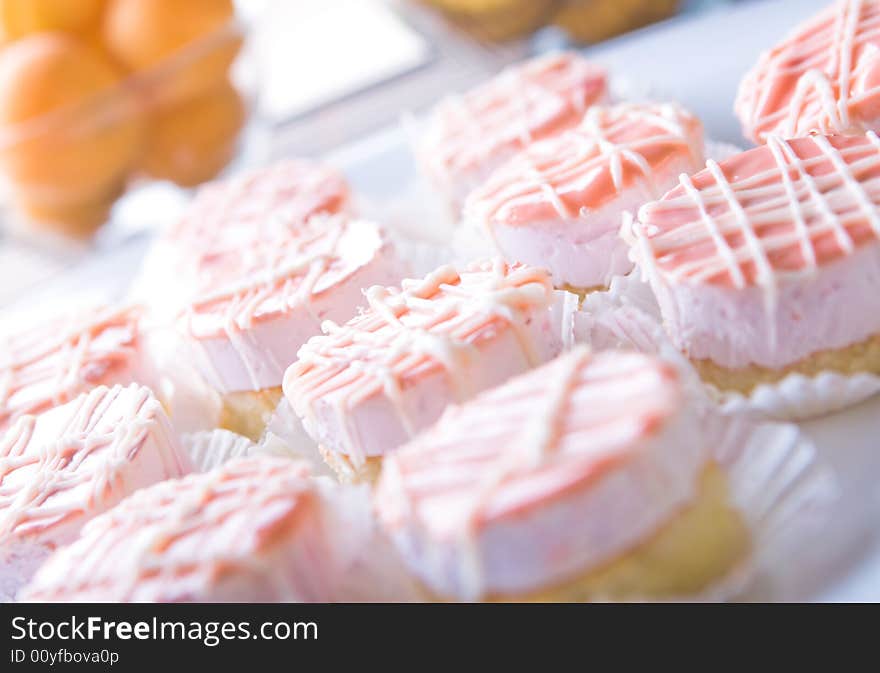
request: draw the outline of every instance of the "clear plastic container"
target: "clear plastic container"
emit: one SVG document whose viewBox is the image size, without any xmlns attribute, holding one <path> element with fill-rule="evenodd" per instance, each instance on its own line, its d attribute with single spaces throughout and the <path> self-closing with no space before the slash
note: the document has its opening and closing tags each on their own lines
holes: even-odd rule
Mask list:
<svg viewBox="0 0 880 673">
<path fill-rule="evenodd" d="M 157 180 L 167 180 L 180 187 L 191 188 L 218 175 L 236 155 L 254 95 L 253 77 L 248 75 L 247 26 L 238 16 L 219 29 L 191 43 L 156 66 L 124 77 L 118 84 L 88 98 L 16 124 L 0 125 L 0 185 L 4 209 L 3 224 L 4 231 L 52 239 L 58 234 L 87 240 L 106 222 L 115 203 L 124 194 Z"/>
</svg>

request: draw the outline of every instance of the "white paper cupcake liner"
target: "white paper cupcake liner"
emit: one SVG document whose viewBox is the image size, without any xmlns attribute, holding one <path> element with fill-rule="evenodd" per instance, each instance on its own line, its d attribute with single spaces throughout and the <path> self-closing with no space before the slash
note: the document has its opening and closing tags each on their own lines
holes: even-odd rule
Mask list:
<svg viewBox="0 0 880 673">
<path fill-rule="evenodd" d="M 705 418 L 714 458 L 726 471 L 732 502 L 742 513 L 752 534 L 753 552 L 751 560 L 730 583 L 723 583 L 699 598 L 752 598 L 762 600 L 794 600 L 799 587 L 809 583 L 817 567 L 829 562 L 835 551 L 814 543 L 832 520 L 839 502 L 839 488 L 830 469 L 818 461 L 813 443 L 793 424 L 756 422 L 707 409 Z M 718 596 L 719 589 L 728 595 Z"/>
<path fill-rule="evenodd" d="M 306 461 L 316 476 L 323 476 L 334 477 L 334 473 L 324 461 L 319 452 L 317 444 L 308 434 L 303 427 L 301 420 L 297 417 L 287 399 L 282 397 L 275 411 L 269 420 L 262 436 L 254 450 L 254 455 L 265 454 Z"/>
<path fill-rule="evenodd" d="M 585 315 L 578 318 L 580 340 L 597 348 L 630 348 L 659 355 L 675 363 L 690 382 L 697 383 L 699 378 L 688 360 L 674 347 L 662 326 L 660 309 L 648 284 L 642 281 L 636 272 L 628 276 L 615 278 L 607 291 L 593 293 L 586 298 L 582 308 Z M 700 385 L 705 393 L 726 413 L 747 415 L 758 419 L 787 420 L 801 420 L 814 417 L 856 404 L 880 391 L 880 376 L 864 373 L 853 375 L 825 371 L 814 377 L 793 373 L 776 383 L 759 385 L 749 394 L 720 390 L 708 385 Z"/>
<path fill-rule="evenodd" d="M 339 574 L 328 578 L 325 600 L 329 602 L 406 602 L 416 600 L 418 594 L 416 585 L 406 572 L 389 542 L 380 529 L 373 515 L 370 488 L 365 485 L 343 485 L 328 477 L 316 477 L 315 483 L 325 502 L 323 528 L 329 534 L 328 542 L 337 561 Z"/>
<path fill-rule="evenodd" d="M 252 455 L 258 446 L 248 438 L 224 429 L 181 434 L 181 443 L 197 472 L 205 472 L 215 468 L 230 460 Z"/>
<path fill-rule="evenodd" d="M 849 375 L 828 371 L 824 371 L 813 378 L 798 374 L 791 374 L 775 384 L 760 384 L 748 396 L 734 392 L 724 392 L 709 388 L 709 394 L 715 398 L 722 409 L 729 413 L 751 414 L 759 417 L 794 420 L 803 420 L 820 416 L 854 405 L 880 392 L 880 377 L 867 373 Z"/>
</svg>

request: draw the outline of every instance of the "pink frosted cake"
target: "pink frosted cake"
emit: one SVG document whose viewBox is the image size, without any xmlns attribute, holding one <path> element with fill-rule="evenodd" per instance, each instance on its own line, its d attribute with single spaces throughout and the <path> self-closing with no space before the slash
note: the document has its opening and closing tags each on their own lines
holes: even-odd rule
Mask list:
<svg viewBox="0 0 880 673">
<path fill-rule="evenodd" d="M 200 188 L 183 215 L 159 238 L 145 261 L 139 278 L 135 284 L 135 294 L 144 298 L 154 313 L 171 316 L 202 283 L 203 266 L 218 257 L 232 256 L 252 245 L 254 241 L 274 239 L 295 232 L 312 216 L 347 212 L 350 199 L 349 187 L 344 177 L 330 166 L 294 158 L 226 180 L 210 183 Z"/>
<path fill-rule="evenodd" d="M 129 383 L 141 374 L 138 327 L 140 316 L 139 308 L 85 307 L 79 310 L 0 335 L 0 435 L 22 415 L 41 413 L 101 384 Z"/>
<path fill-rule="evenodd" d="M 0 598 L 10 600 L 52 550 L 74 540 L 84 524 L 138 489 L 189 472 L 189 462 L 173 439 L 167 419 L 159 403 L 147 388 L 133 385 L 96 388 L 38 416 L 21 416 L 0 440 Z"/>
<path fill-rule="evenodd" d="M 340 213 L 348 210 L 350 198 L 349 188 L 344 176 L 332 167 L 306 160 L 294 159 L 279 162 L 234 178 L 205 185 L 199 191 L 183 217 L 162 237 L 176 248 L 187 250 L 193 246 L 208 253 L 217 249 L 230 250 L 239 242 L 246 244 L 256 236 L 271 236 L 279 229 L 294 229 L 314 215 Z"/>
<path fill-rule="evenodd" d="M 459 407 L 452 407 L 436 425 L 387 458 L 375 493 L 376 511 L 409 568 L 433 596 L 455 600 L 580 601 L 598 599 L 657 598 L 695 594 L 736 569 L 749 553 L 749 534 L 739 514 L 729 502 L 726 477 L 712 461 L 698 421 L 685 402 L 682 387 L 673 368 L 642 354 L 607 351 L 594 356 L 579 347 L 540 368 L 513 379 Z"/>
<path fill-rule="evenodd" d="M 285 369 L 296 357 L 297 350 L 311 336 L 319 333 L 322 321 L 347 319 L 364 300 L 362 288 L 395 282 L 402 276 L 401 267 L 384 232 L 377 225 L 343 215 L 313 217 L 294 228 L 283 228 L 264 237 L 239 238 L 229 250 L 209 252 L 197 257 L 199 290 L 193 293 L 177 321 L 180 334 L 203 377 L 223 398 L 222 426 L 254 439 L 260 436 L 268 414 L 273 411 L 281 395 L 280 387 Z"/>
<path fill-rule="evenodd" d="M 417 147 L 417 152 L 422 168 L 455 208 L 459 208 L 468 192 L 484 181 L 492 171 L 528 144 L 553 135 L 577 124 L 589 106 L 602 101 L 606 95 L 606 80 L 604 70 L 573 53 L 564 53 L 539 58 L 507 68 L 494 78 L 463 95 L 450 97 L 438 104 Z"/>
<path fill-rule="evenodd" d="M 612 276 L 632 270 L 625 243 L 619 237 L 621 214 L 659 196 L 675 184 L 678 174 L 696 171 L 703 163 L 702 126 L 697 119 L 674 104 L 623 104 L 591 107 L 577 127 L 530 146 L 490 176 L 487 182 L 468 197 L 464 214 L 467 221 L 486 230 L 497 248 L 507 259 L 549 268 L 555 284 L 582 293 L 591 288 L 606 286 Z"/>
<path fill-rule="evenodd" d="M 660 200 L 643 206 L 632 228 L 633 255 L 650 282 L 659 303 L 666 328 L 676 346 L 691 358 L 704 378 L 718 388 L 748 392 L 761 383 L 772 383 L 796 372 L 810 377 L 827 370 L 850 374 L 861 372 L 880 373 L 880 312 L 875 311 L 880 282 L 880 142 L 874 132 L 854 137 L 818 135 L 786 141 L 770 136 L 765 146 L 742 153 L 718 164 L 710 161 L 705 170 L 686 178 Z"/>
<path fill-rule="evenodd" d="M 777 134 L 787 138 L 802 136 L 814 132 L 829 134 L 855 134 L 880 129 L 880 3 L 874 1 L 838 0 L 796 29 L 779 45 L 762 54 L 757 64 L 742 81 L 735 104 L 735 110 L 742 123 L 745 135 L 756 142 L 764 142 L 769 134 Z"/>
<path fill-rule="evenodd" d="M 330 538 L 338 532 L 332 502 L 319 490 L 303 464 L 282 458 L 237 458 L 209 472 L 192 475 L 141 490 L 86 526 L 78 540 L 51 556 L 21 595 L 25 601 L 223 602 L 276 602 L 333 600 L 336 580 L 345 572 L 346 556 Z"/>
<path fill-rule="evenodd" d="M 285 373 L 283 389 L 286 397 L 330 465 L 343 480 L 373 479 L 383 456 L 435 421 L 449 403 L 465 400 L 480 391 L 556 356 L 570 341 L 576 296 L 555 290 L 545 270 L 493 260 L 476 263 L 461 272 L 450 266 L 443 266 L 422 280 L 404 280 L 402 289 L 374 287 L 367 291 L 368 308 L 343 325 L 325 323 L 323 336 L 312 337 L 299 351 L 298 359 Z"/>
</svg>

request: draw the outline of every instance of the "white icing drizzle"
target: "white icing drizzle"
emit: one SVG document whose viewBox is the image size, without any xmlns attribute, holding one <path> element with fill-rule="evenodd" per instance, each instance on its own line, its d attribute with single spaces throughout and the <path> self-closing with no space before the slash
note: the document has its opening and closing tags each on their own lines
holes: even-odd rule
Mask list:
<svg viewBox="0 0 880 673">
<path fill-rule="evenodd" d="M 494 78 L 464 95 L 447 97 L 437 107 L 423 144 L 423 154 L 436 173 L 442 175 L 451 170 L 466 170 L 482 164 L 500 153 L 523 147 L 561 127 L 573 125 L 588 106 L 605 97 L 605 72 L 574 54 L 557 54 L 543 57 L 505 69 Z"/>
<path fill-rule="evenodd" d="M 483 394 L 463 406 L 450 409 L 438 424 L 386 459 L 376 499 L 385 523 L 393 527 L 426 526 L 427 552 L 433 564 L 444 557 L 447 545 L 453 545 L 458 589 L 465 601 L 485 598 L 487 582 L 482 565 L 481 528 L 494 518 L 540 506 L 583 478 L 608 469 L 633 451 L 677 410 L 680 401 L 678 385 L 672 372 L 648 357 L 637 353 L 602 353 L 595 356 L 582 346 L 542 367 Z"/>
<path fill-rule="evenodd" d="M 194 321 L 208 315 L 216 315 L 218 325 L 233 347 L 246 370 L 253 391 L 261 388 L 254 364 L 273 356 L 253 337 L 251 331 L 258 316 L 268 312 L 283 312 L 302 305 L 312 313 L 312 300 L 317 291 L 322 291 L 346 278 L 359 267 L 348 256 L 352 245 L 372 246 L 374 257 L 386 243 L 383 233 L 373 224 L 340 215 L 319 215 L 293 229 L 279 229 L 276 235 L 242 241 L 233 252 L 223 253 L 230 261 L 220 269 L 219 274 L 210 274 L 204 281 L 205 290 L 190 302 L 182 318 L 185 332 L 194 335 L 198 346 L 200 330 L 193 329 Z M 360 250 L 355 254 L 365 259 L 373 257 Z M 210 356 L 202 358 L 211 367 Z"/>
<path fill-rule="evenodd" d="M 464 594 L 469 600 L 477 600 L 483 594 L 485 583 L 480 564 L 478 528 L 483 511 L 494 493 L 509 479 L 520 472 L 537 469 L 546 458 L 547 454 L 556 448 L 555 440 L 560 430 L 560 417 L 569 401 L 571 389 L 590 355 L 589 350 L 583 346 L 563 359 L 551 378 L 549 389 L 535 407 L 540 410 L 535 412 L 526 419 L 519 438 L 514 440 L 511 447 L 499 456 L 497 462 L 481 476 L 482 480 L 474 490 L 472 499 L 463 513 L 464 520 L 461 526 L 460 551 L 461 575 Z"/>
<path fill-rule="evenodd" d="M 319 519 L 317 495 L 304 464 L 289 459 L 263 458 L 238 458 L 208 472 L 163 482 L 139 491 L 117 507 L 90 522 L 79 540 L 52 558 L 35 581 L 31 595 L 69 599 L 80 593 L 103 592 L 113 601 L 210 599 L 210 589 L 230 576 L 259 577 L 275 583 L 285 601 L 298 598 L 301 592 L 291 584 L 287 567 L 295 558 L 273 559 L 273 551 L 284 545 L 296 544 L 301 558 L 316 568 L 302 583 L 323 581 L 320 565 L 331 561 L 314 523 Z M 310 590 L 322 591 L 320 587 L 308 586 Z"/>
<path fill-rule="evenodd" d="M 615 193 L 621 193 L 634 178 L 627 180 L 625 173 L 627 165 L 642 179 L 655 197 L 660 196 L 654 170 L 666 161 L 671 153 L 679 152 L 690 157 L 695 166 L 702 160 L 702 136 L 698 122 L 678 106 L 670 104 L 624 104 L 609 106 L 592 106 L 585 114 L 579 126 L 551 139 L 531 145 L 495 173 L 484 186 L 472 193 L 466 204 L 466 214 L 485 224 L 491 234 L 496 221 L 520 223 L 520 217 L 507 217 L 508 212 L 540 202 L 550 203 L 559 219 L 570 220 L 577 216 L 585 217 L 607 199 L 608 193 L 596 190 L 608 176 Z M 666 147 L 669 151 L 658 157 L 646 158 L 645 153 Z M 570 192 L 578 196 L 578 202 L 569 206 L 565 195 Z"/>
<path fill-rule="evenodd" d="M 186 434 L 181 437 L 181 443 L 197 471 L 204 472 L 217 467 L 231 460 L 248 456 L 254 452 L 256 445 L 248 438 L 223 429 L 217 429 Z"/>
<path fill-rule="evenodd" d="M 160 405 L 147 388 L 133 386 L 97 387 L 49 415 L 21 417 L 0 442 L 0 546 L 24 528 L 28 531 L 43 530 L 72 516 L 79 516 L 104 509 L 109 502 L 125 494 L 125 468 L 141 448 L 156 423 L 156 415 L 162 413 Z M 62 506 L 48 504 L 53 496 L 86 485 L 89 493 L 84 500 Z M 50 429 L 40 431 L 39 426 L 53 422 L 60 417 L 64 418 L 63 424 L 55 430 L 52 441 L 39 441 Z M 181 472 L 179 468 L 170 475 Z"/>
<path fill-rule="evenodd" d="M 841 0 L 797 30 L 779 46 L 763 54 L 757 65 L 743 80 L 735 107 L 749 130 L 759 140 L 772 133 L 791 138 L 816 131 L 823 133 L 847 133 L 862 130 L 864 120 L 853 118 L 852 107 L 856 104 L 880 96 L 880 85 L 858 92 L 853 86 L 859 75 L 875 61 L 877 47 L 880 42 L 880 13 L 875 2 L 860 0 Z M 790 98 L 784 99 L 780 107 L 769 107 L 769 96 L 780 96 L 779 88 L 790 79 L 796 82 Z"/>
<path fill-rule="evenodd" d="M 880 141 L 872 131 L 860 140 L 813 136 L 789 142 L 770 135 L 766 146 L 750 152 L 767 152 L 774 160 L 770 169 L 741 174 L 732 183 L 718 164 L 708 163 L 713 182 L 697 190 L 688 176 L 680 178 L 685 194 L 672 196 L 643 206 L 629 233 L 638 262 L 646 272 L 657 272 L 673 282 L 708 282 L 726 275 L 735 287 L 741 289 L 750 284 L 743 270 L 746 263 L 755 265 L 754 283 L 765 291 L 765 309 L 773 316 L 781 271 L 773 267 L 772 254 L 798 249 L 802 261 L 800 269 L 784 269 L 785 276 L 812 275 L 821 263 L 814 242 L 822 235 L 833 234 L 840 255 L 849 255 L 856 249 L 851 230 L 867 222 L 876 238 L 880 238 L 880 177 L 865 179 L 855 177 L 880 168 Z M 703 246 L 710 241 L 716 254 L 696 254 L 687 259 L 684 255 Z M 766 225 L 792 224 L 781 233 L 778 227 L 768 234 Z M 804 155 L 809 143 L 820 150 L 813 156 Z M 730 238 L 739 236 L 740 243 L 732 246 Z M 654 223 L 667 222 L 662 230 Z"/>
<path fill-rule="evenodd" d="M 77 395 L 103 382 L 114 373 L 125 373 L 137 355 L 138 323 L 141 311 L 135 307 L 95 307 L 66 315 L 29 328 L 0 337 L 0 429 L 7 427 L 22 415 L 37 413 L 68 401 Z"/>
<path fill-rule="evenodd" d="M 301 348 L 298 361 L 285 374 L 284 390 L 299 415 L 314 418 L 314 404 L 319 398 L 332 399 L 341 427 L 346 428 L 345 447 L 355 466 L 363 465 L 365 458 L 350 423 L 350 409 L 379 390 L 391 401 L 405 429 L 414 434 L 415 428 L 406 409 L 401 387 L 402 381 L 413 372 L 436 366 L 442 367 L 460 401 L 469 398 L 472 392 L 468 375 L 470 362 L 477 354 L 475 343 L 490 325 L 512 329 L 529 363 L 538 365 L 538 357 L 526 323 L 539 309 L 549 307 L 554 296 L 550 276 L 543 270 L 515 265 L 497 259 L 472 266 L 461 273 L 451 266 L 441 267 L 423 279 L 403 281 L 401 290 L 373 286 L 365 292 L 370 308 L 344 325 L 327 322 L 323 325 L 324 336 L 314 337 Z"/>
</svg>

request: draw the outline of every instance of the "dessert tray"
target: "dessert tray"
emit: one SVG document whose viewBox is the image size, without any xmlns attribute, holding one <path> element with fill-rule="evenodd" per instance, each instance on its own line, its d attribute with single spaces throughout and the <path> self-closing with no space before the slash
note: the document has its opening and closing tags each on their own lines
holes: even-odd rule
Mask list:
<svg viewBox="0 0 880 673">
<path fill-rule="evenodd" d="M 152 308 L 84 313 L 7 343 L 14 366 L 4 389 L 5 436 L 0 464 L 0 539 L 4 552 L 0 597 L 30 600 L 641 600 L 880 600 L 879 376 L 836 369 L 804 377 L 800 357 L 824 348 L 774 323 L 752 349 L 736 328 L 788 301 L 806 321 L 810 310 L 785 293 L 805 265 L 816 279 L 840 257 L 860 255 L 879 200 L 868 192 L 880 141 L 861 127 L 865 102 L 803 97 L 818 126 L 843 124 L 852 138 L 769 140 L 763 155 L 747 153 L 733 109 L 738 84 L 757 56 L 825 3 L 768 2 L 642 31 L 579 56 L 548 57 L 500 82 L 500 93 L 523 88 L 524 119 L 541 119 L 492 144 L 497 128 L 457 126 L 470 107 L 493 121 L 504 104 L 491 92 L 454 100 L 434 118 L 421 112 L 312 162 L 289 161 L 202 191 L 183 218 L 154 239 L 140 236 L 6 311 L 6 318 L 80 300 L 112 302 L 125 296 Z M 836 45 L 859 44 L 858 24 L 878 3 L 847 1 L 826 12 Z M 744 222 L 783 197 L 793 215 L 783 243 Z M 678 77 L 684 45 L 724 61 L 717 72 Z M 425 165 L 425 137 L 434 160 L 447 138 L 480 138 L 479 148 L 463 142 L 444 162 Z M 677 277 L 699 275 L 704 296 L 680 299 Z M 737 108 L 748 125 L 763 94 L 741 91 Z M 724 378 L 743 361 L 759 363 L 746 382 Z M 713 47 L 737 30 L 752 37 L 721 53 Z M 577 224 L 586 211 L 597 225 L 594 237 L 584 241 Z M 783 163 L 777 187 L 766 187 L 770 158 Z M 723 301 L 728 325 L 698 312 Z M 843 221 L 830 245 L 820 226 Z M 533 91 L 547 76 L 552 71 L 552 95 Z M 65 374 L 56 382 L 40 365 L 44 360 Z"/>
</svg>

